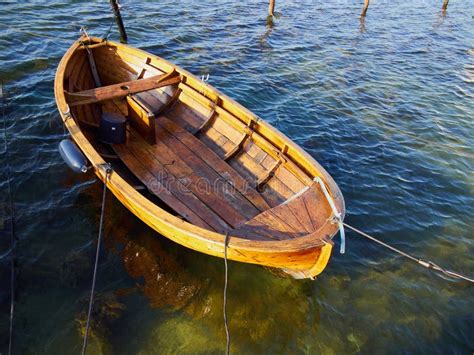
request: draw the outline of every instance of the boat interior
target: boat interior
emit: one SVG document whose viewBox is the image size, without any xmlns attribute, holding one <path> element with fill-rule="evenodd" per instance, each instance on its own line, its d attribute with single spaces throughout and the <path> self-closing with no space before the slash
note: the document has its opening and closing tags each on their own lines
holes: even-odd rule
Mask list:
<svg viewBox="0 0 474 355">
<path fill-rule="evenodd" d="M 278 144 L 259 129 L 259 120 L 239 108 L 233 109 L 236 104 L 193 76 L 156 57 L 143 52 L 91 40 L 77 49 L 66 65 L 64 80 L 65 96 L 73 118 L 99 153 L 142 194 L 163 204 L 187 221 L 208 230 L 254 240 L 284 240 L 314 234 L 316 238 L 324 238 L 316 233 L 331 216 L 331 209 L 324 195 L 309 173 L 287 154 L 289 147 L 284 141 Z M 98 133 L 100 118 L 106 112 L 125 117 L 127 121 L 126 142 L 118 144 L 106 144 L 100 141 Z"/>
</svg>

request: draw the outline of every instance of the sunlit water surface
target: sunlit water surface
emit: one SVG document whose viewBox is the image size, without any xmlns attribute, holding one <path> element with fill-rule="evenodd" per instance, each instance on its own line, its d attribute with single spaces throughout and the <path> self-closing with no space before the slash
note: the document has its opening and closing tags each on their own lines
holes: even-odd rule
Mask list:
<svg viewBox="0 0 474 355">
<path fill-rule="evenodd" d="M 439 12 L 441 1 L 407 1 L 373 2 L 365 22 L 359 22 L 359 1 L 277 1 L 278 15 L 273 27 L 266 26 L 266 1 L 163 1 L 155 2 L 124 1 L 123 15 L 131 44 L 169 59 L 197 75 L 210 74 L 209 82 L 276 126 L 314 156 L 333 176 L 343 191 L 348 209 L 347 222 L 415 255 L 426 256 L 444 266 L 472 275 L 474 271 L 473 146 L 474 46 L 473 0 L 453 1 L 445 15 Z M 69 171 L 58 155 L 57 144 L 64 137 L 53 95 L 54 74 L 60 58 L 78 34 L 79 26 L 86 25 L 92 35 L 104 35 L 113 19 L 107 2 L 64 2 L 2 3 L 0 14 L 0 77 L 5 83 L 7 98 L 6 118 L 10 140 L 13 189 L 18 219 L 17 280 L 14 351 L 20 354 L 59 354 L 80 352 L 99 218 L 101 186 L 92 175 L 78 176 Z M 346 255 L 334 254 L 325 272 L 315 281 L 285 279 L 260 267 L 230 262 L 228 306 L 233 353 L 398 353 L 402 352 L 473 353 L 473 286 L 440 277 L 349 233 Z M 106 216 L 106 241 L 99 268 L 97 300 L 90 345 L 91 353 L 141 354 L 222 352 L 226 346 L 222 317 L 223 261 L 182 248 L 148 229 L 109 194 Z M 8 336 L 9 289 L 9 236 L 2 231 L 0 242 L 0 354 L 6 351 Z M 1 201 L 6 202 L 5 153 L 2 149 Z M 115 26 L 110 37 L 117 40 Z"/>
</svg>

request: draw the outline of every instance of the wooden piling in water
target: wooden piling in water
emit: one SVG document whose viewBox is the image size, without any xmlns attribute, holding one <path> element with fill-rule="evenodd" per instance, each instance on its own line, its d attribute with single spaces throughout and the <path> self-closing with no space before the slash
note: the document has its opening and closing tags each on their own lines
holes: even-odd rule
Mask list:
<svg viewBox="0 0 474 355">
<path fill-rule="evenodd" d="M 268 16 L 272 16 L 274 15 L 275 1 L 276 0 L 269 0 L 268 15 Z"/>
<path fill-rule="evenodd" d="M 110 4 L 111 4 L 117 26 L 118 26 L 120 37 L 120 42 L 126 44 L 128 39 L 127 36 L 124 26 L 122 18 L 120 13 L 120 9 L 118 5 L 117 0 L 110 0 Z"/>
<path fill-rule="evenodd" d="M 449 0 L 444 0 L 442 7 L 442 10 L 445 11 L 446 11 L 448 6 Z"/>
<path fill-rule="evenodd" d="M 365 17 L 369 6 L 369 0 L 365 0 L 364 2 L 364 6 L 361 13 L 361 17 Z"/>
</svg>

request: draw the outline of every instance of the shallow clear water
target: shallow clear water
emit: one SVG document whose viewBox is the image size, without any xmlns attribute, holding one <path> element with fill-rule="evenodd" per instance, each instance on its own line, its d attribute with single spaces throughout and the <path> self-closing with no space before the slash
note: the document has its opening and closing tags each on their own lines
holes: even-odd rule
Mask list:
<svg viewBox="0 0 474 355">
<path fill-rule="evenodd" d="M 278 16 L 273 27 L 267 26 L 265 1 L 163 1 L 157 2 L 126 2 L 123 13 L 130 44 L 167 58 L 198 75 L 210 74 L 210 83 L 276 126 L 314 156 L 337 181 L 347 201 L 347 222 L 417 256 L 424 256 L 449 268 L 472 275 L 474 271 L 474 176 L 474 131 L 474 33 L 472 0 L 453 1 L 444 17 L 440 12 L 441 1 L 377 1 L 372 3 L 364 24 L 357 19 L 361 4 L 357 1 L 277 1 Z M 60 158 L 56 147 L 63 134 L 53 95 L 54 71 L 63 53 L 77 36 L 80 25 L 87 25 L 91 34 L 101 36 L 113 20 L 107 2 L 2 3 L 0 14 L 0 77 L 5 83 L 8 105 L 6 112 L 12 159 L 13 187 L 18 219 L 18 267 L 14 353 L 78 353 L 82 342 L 80 330 L 86 309 L 99 217 L 101 185 L 92 176 L 72 175 Z M 284 279 L 260 267 L 230 262 L 228 306 L 233 353 L 365 353 L 374 352 L 473 353 L 474 300 L 472 286 L 439 277 L 349 232 L 346 255 L 334 254 L 326 270 L 316 281 Z M 152 232 L 109 195 L 107 202 L 105 249 L 102 253 L 90 353 L 144 354 L 159 353 L 222 352 L 226 346 L 222 317 L 223 261 L 185 249 Z M 0 353 L 5 352 L 8 338 L 9 280 L 9 235 L 0 231 Z M 2 149 L 0 192 L 4 203 L 6 194 L 5 155 Z M 114 26 L 111 38 L 118 38 Z"/>
</svg>

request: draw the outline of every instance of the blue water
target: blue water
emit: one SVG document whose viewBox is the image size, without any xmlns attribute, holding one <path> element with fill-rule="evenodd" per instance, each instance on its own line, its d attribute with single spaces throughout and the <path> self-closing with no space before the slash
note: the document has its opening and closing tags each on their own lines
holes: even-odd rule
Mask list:
<svg viewBox="0 0 474 355">
<path fill-rule="evenodd" d="M 348 222 L 416 256 L 422 256 L 462 273 L 474 275 L 474 131 L 474 33 L 472 0 L 452 1 L 446 14 L 440 13 L 441 1 L 373 1 L 364 22 L 359 20 L 361 1 L 277 1 L 277 16 L 272 27 L 266 24 L 266 1 L 186 1 L 134 2 L 124 1 L 123 16 L 131 44 L 171 60 L 199 76 L 210 74 L 209 82 L 276 126 L 314 156 L 334 177 L 345 196 Z M 56 146 L 64 134 L 54 101 L 53 88 L 55 68 L 83 24 L 94 35 L 104 35 L 112 21 L 108 2 L 52 2 L 5 2 L 0 5 L 0 78 L 5 82 L 6 111 L 17 218 L 17 290 L 14 330 L 14 353 L 37 354 L 76 353 L 80 351 L 99 217 L 101 186 L 92 175 L 78 176 L 71 173 L 60 159 Z M 315 281 L 285 279 L 259 266 L 229 263 L 228 317 L 232 340 L 231 351 L 237 353 L 458 353 L 473 354 L 474 302 L 473 286 L 437 276 L 349 232 L 346 255 L 334 255 L 324 273 Z M 226 349 L 222 315 L 223 261 L 185 249 L 152 232 L 109 195 L 106 214 L 106 239 L 99 270 L 97 303 L 89 348 L 93 354 L 212 353 Z M 0 231 L 0 354 L 6 351 L 8 339 L 9 287 L 9 235 Z M 0 185 L 2 208 L 6 213 L 6 158 L 2 148 Z M 111 39 L 117 39 L 117 30 L 112 26 Z"/>
</svg>

